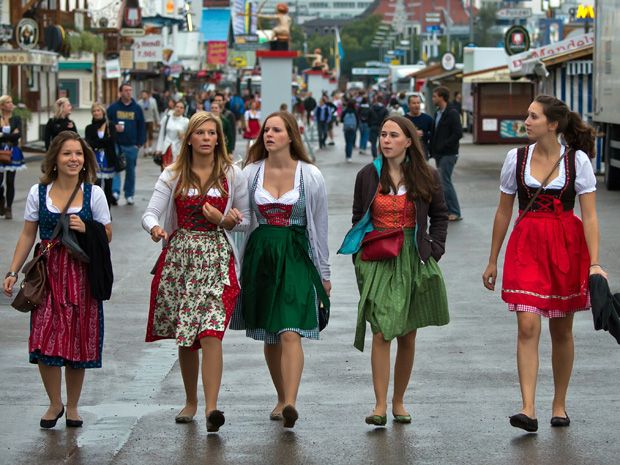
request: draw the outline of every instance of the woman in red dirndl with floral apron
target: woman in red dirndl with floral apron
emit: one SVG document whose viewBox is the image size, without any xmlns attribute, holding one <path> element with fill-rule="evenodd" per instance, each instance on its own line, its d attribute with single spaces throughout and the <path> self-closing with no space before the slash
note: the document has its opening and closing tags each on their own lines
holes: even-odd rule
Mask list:
<svg viewBox="0 0 620 465">
<path fill-rule="evenodd" d="M 510 425 L 531 432 L 538 430 L 535 405 L 535 394 L 538 369 L 538 348 L 542 317 L 548 318 L 552 344 L 552 359 L 555 393 L 552 406 L 551 427 L 569 426 L 570 420 L 566 412 L 566 396 L 574 359 L 572 325 L 574 313 L 590 309 L 588 279 L 590 274 L 606 274 L 598 263 L 599 247 L 598 224 L 595 205 L 596 180 L 588 154 L 594 151 L 594 131 L 584 124 L 578 114 L 571 112 L 565 104 L 554 97 L 538 96 L 529 107 L 526 128 L 532 145 L 509 151 L 502 169 L 500 201 L 495 218 L 489 263 L 483 275 L 484 286 L 494 291 L 497 274 L 497 259 L 512 216 L 514 197 L 518 198 L 520 215 L 509 238 L 504 263 L 502 298 L 517 315 L 518 329 L 517 359 L 523 406 L 519 413 L 510 417 Z M 574 215 L 573 210 L 577 196 L 580 203 L 582 219 Z M 559 143 L 560 133 L 568 146 Z M 527 206 L 534 197 L 531 207 L 528 211 Z"/>
</svg>

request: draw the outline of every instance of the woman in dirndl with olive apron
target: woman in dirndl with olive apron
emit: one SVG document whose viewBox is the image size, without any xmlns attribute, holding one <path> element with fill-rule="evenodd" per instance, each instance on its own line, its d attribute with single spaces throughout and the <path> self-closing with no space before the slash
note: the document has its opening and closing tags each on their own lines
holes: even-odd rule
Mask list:
<svg viewBox="0 0 620 465">
<path fill-rule="evenodd" d="M 409 383 L 413 365 L 417 330 L 424 327 L 446 325 L 449 321 L 447 297 L 442 274 L 437 263 L 444 253 L 448 221 L 447 209 L 437 173 L 427 162 L 414 125 L 405 117 L 393 116 L 385 119 L 380 132 L 380 148 L 382 156 L 359 171 L 356 179 L 353 208 L 353 227 L 345 238 L 338 253 L 353 254 L 360 297 L 354 347 L 363 352 L 366 326 L 367 321 L 373 333 L 371 358 L 373 382 L 376 400 L 375 409 L 364 419 L 368 425 L 385 426 L 387 422 L 387 399 L 390 376 L 390 342 L 396 338 L 398 346 L 394 370 L 394 390 L 392 398 L 392 414 L 396 423 L 411 423 L 411 416 L 405 407 L 404 398 Z"/>
</svg>

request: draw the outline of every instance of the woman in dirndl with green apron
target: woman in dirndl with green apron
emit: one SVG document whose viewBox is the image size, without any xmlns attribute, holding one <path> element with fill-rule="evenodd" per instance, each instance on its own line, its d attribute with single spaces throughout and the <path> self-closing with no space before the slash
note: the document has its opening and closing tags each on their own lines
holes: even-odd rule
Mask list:
<svg viewBox="0 0 620 465">
<path fill-rule="evenodd" d="M 318 302 L 329 308 L 329 294 L 331 289 L 327 239 L 327 196 L 323 177 L 306 154 L 296 121 L 288 111 L 270 114 L 261 128 L 257 141 L 250 149 L 244 172 L 248 181 L 252 230 L 246 244 L 242 269 L 242 311 L 238 316 L 243 318 L 243 322 L 231 322 L 231 327 L 237 329 L 245 328 L 247 336 L 264 342 L 264 354 L 278 398 L 277 403 L 270 415 L 271 420 L 283 420 L 284 427 L 293 428 L 298 417 L 296 403 L 304 362 L 301 338 L 319 339 Z"/>
<path fill-rule="evenodd" d="M 398 346 L 394 368 L 394 390 L 392 400 L 392 411 L 395 423 L 411 423 L 411 417 L 404 406 L 404 397 L 412 373 L 417 329 L 428 326 L 442 326 L 449 322 L 448 303 L 442 274 L 437 262 L 444 253 L 448 220 L 447 209 L 437 172 L 427 163 L 414 124 L 404 117 L 394 116 L 384 120 L 380 133 L 380 147 L 382 155 L 359 172 L 356 179 L 353 208 L 353 227 L 345 238 L 338 253 L 353 254 L 360 297 L 354 347 L 363 352 L 366 326 L 367 321 L 373 332 L 371 362 L 376 403 L 372 414 L 364 418 L 367 424 L 384 427 L 387 422 L 387 398 L 390 375 L 390 346 L 393 339 L 397 340 Z M 382 240 L 377 238 L 378 231 L 384 231 L 392 236 Z M 403 242 L 400 250 L 393 245 Z"/>
</svg>

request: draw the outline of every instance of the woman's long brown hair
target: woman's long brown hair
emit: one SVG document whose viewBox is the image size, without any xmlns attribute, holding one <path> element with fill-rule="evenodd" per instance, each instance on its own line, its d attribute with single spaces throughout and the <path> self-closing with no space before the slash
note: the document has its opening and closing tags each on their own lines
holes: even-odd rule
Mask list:
<svg viewBox="0 0 620 465">
<path fill-rule="evenodd" d="M 177 159 L 170 167 L 175 175 L 180 177 L 176 195 L 187 195 L 191 188 L 195 188 L 204 195 L 211 187 L 215 186 L 223 196 L 227 196 L 228 192 L 224 188 L 222 180 L 233 163 L 232 158 L 226 149 L 225 138 L 223 131 L 221 120 L 210 112 L 201 111 L 194 114 L 189 121 L 188 127 L 183 139 L 180 153 Z M 192 164 L 194 155 L 190 142 L 192 134 L 201 126 L 210 121 L 214 122 L 216 126 L 217 138 L 217 144 L 214 148 L 214 164 L 212 172 L 206 184 L 201 184 L 199 177 L 192 170 Z"/>
<path fill-rule="evenodd" d="M 411 144 L 406 150 L 405 160 L 402 162 L 401 166 L 407 191 L 407 198 L 412 201 L 419 198 L 427 202 L 431 202 L 433 193 L 437 191 L 438 186 L 437 180 L 424 156 L 421 144 L 414 124 L 407 118 L 400 116 L 390 116 L 383 121 L 381 131 L 388 120 L 396 123 L 404 133 L 405 137 L 411 139 Z M 388 194 L 392 191 L 397 192 L 399 186 L 395 186 L 389 174 L 389 169 L 384 158 L 380 178 L 381 194 Z"/>
<path fill-rule="evenodd" d="M 97 177 L 97 162 L 93 151 L 88 144 L 76 133 L 72 131 L 62 131 L 54 138 L 45 156 L 42 166 L 43 174 L 39 181 L 46 185 L 53 183 L 58 177 L 58 172 L 56 168 L 57 159 L 65 142 L 72 140 L 77 141 L 80 143 L 84 156 L 84 164 L 82 169 L 79 174 L 79 179 L 80 183 L 86 183 L 95 184 Z"/>
<path fill-rule="evenodd" d="M 290 146 L 290 150 L 291 158 L 295 160 L 300 160 L 310 164 L 313 163 L 306 151 L 303 144 L 300 131 L 296 119 L 291 113 L 284 111 L 278 111 L 270 114 L 264 121 L 261 127 L 260 132 L 254 144 L 250 147 L 248 155 L 244 165 L 245 166 L 261 160 L 267 158 L 269 154 L 265 146 L 264 139 L 264 132 L 266 123 L 270 118 L 279 117 L 283 120 L 284 124 L 291 141 Z"/>
</svg>

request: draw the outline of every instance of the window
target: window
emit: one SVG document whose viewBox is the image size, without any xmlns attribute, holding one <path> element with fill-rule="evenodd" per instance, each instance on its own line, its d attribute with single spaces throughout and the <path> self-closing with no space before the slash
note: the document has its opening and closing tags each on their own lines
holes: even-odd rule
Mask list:
<svg viewBox="0 0 620 465">
<path fill-rule="evenodd" d="M 355 2 L 334 2 L 333 5 L 334 8 L 348 9 L 349 8 L 355 8 Z"/>
<path fill-rule="evenodd" d="M 329 8 L 329 4 L 326 2 L 310 2 L 309 4 L 309 8 Z"/>
<path fill-rule="evenodd" d="M 59 97 L 66 97 L 70 99 L 71 105 L 75 108 L 79 108 L 79 87 L 80 81 L 77 79 L 59 79 L 58 83 L 59 87 Z"/>
</svg>

